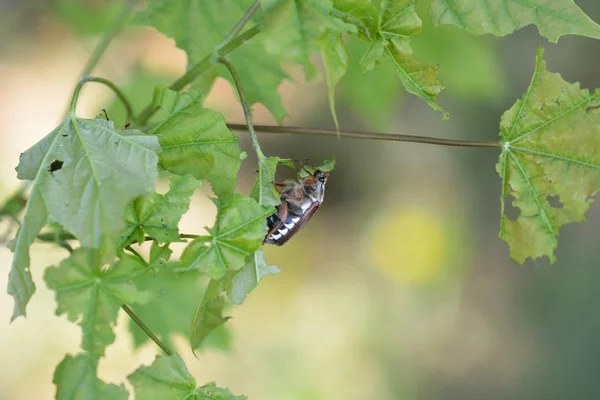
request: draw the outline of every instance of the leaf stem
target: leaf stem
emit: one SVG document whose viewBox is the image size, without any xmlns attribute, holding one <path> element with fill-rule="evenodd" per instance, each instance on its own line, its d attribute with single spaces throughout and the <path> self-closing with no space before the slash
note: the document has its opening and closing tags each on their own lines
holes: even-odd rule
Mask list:
<svg viewBox="0 0 600 400">
<path fill-rule="evenodd" d="M 253 127 L 256 131 L 264 133 L 283 134 L 287 133 L 298 134 L 343 137 L 359 139 L 397 141 L 438 145 L 444 146 L 463 147 L 494 148 L 501 148 L 501 143 L 494 141 L 478 141 L 456 140 L 422 136 L 399 134 L 390 134 L 386 133 L 336 130 L 329 129 L 313 128 L 279 126 L 257 125 Z M 227 125 L 231 130 L 243 131 L 250 130 L 245 124 L 236 124 L 228 123 Z"/>
<path fill-rule="evenodd" d="M 247 130 L 250 134 L 252 139 L 252 143 L 257 155 L 259 162 L 265 158 L 264 154 L 261 149 L 257 138 L 255 129 L 252 120 L 252 116 L 249 104 L 248 103 L 242 83 L 238 73 L 233 64 L 225 57 L 221 57 L 217 60 L 228 69 L 232 77 L 237 90 L 244 113 L 246 121 L 246 126 L 242 125 L 239 126 L 244 126 L 243 130 Z"/>
<path fill-rule="evenodd" d="M 105 52 L 111 42 L 120 32 L 125 26 L 130 15 L 134 8 L 138 4 L 138 0 L 127 0 L 120 14 L 111 27 L 105 32 L 96 46 L 81 73 L 80 76 L 89 75 L 93 70 Z"/>
<path fill-rule="evenodd" d="M 243 28 L 253 15 L 258 9 L 260 5 L 259 0 L 256 0 L 254 4 L 250 8 L 244 15 L 228 35 L 222 43 L 222 44 L 216 47 L 216 51 L 219 52 L 222 47 L 226 45 L 230 42 L 240 33 Z"/>
<path fill-rule="evenodd" d="M 148 264 L 146 261 L 139 252 L 138 252 L 130 246 L 126 246 L 125 249 L 132 253 L 135 256 L 145 265 L 147 266 Z"/>
<path fill-rule="evenodd" d="M 170 356 L 176 354 L 172 350 L 155 335 L 141 320 L 133 311 L 132 309 L 125 304 L 122 304 L 121 307 L 138 326 L 145 332 L 147 336 L 157 344 L 166 354 Z"/>
<path fill-rule="evenodd" d="M 183 75 L 169 86 L 169 89 L 175 91 L 179 91 L 196 79 L 201 74 L 212 68 L 214 59 L 212 54 L 206 57 L 196 64 Z M 221 56 L 225 56 L 243 44 L 247 42 L 253 37 L 261 31 L 260 27 L 256 25 L 221 47 L 218 53 Z M 136 125 L 144 125 L 155 113 L 158 110 L 151 105 L 150 103 L 140 114 L 136 120 Z"/>
<path fill-rule="evenodd" d="M 73 94 L 69 109 L 70 115 L 75 115 L 76 105 L 82 88 L 86 83 L 90 82 L 94 82 L 102 84 L 108 87 L 115 93 L 126 109 L 127 119 L 130 119 L 133 115 L 133 110 L 131 104 L 126 97 L 122 91 L 112 82 L 104 78 L 97 77 L 91 76 L 82 76 L 79 80 Z"/>
</svg>

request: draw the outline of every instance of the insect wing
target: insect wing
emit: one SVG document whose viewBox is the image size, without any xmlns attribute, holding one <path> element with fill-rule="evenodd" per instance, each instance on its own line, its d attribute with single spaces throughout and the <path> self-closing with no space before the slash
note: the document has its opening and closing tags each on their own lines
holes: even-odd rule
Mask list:
<svg viewBox="0 0 600 400">
<path fill-rule="evenodd" d="M 284 244 L 299 231 L 308 220 L 312 217 L 319 207 L 321 203 L 316 201 L 311 204 L 311 205 L 303 214 L 298 222 L 292 227 L 288 233 L 284 235 L 278 240 L 276 244 L 280 246 Z"/>
</svg>

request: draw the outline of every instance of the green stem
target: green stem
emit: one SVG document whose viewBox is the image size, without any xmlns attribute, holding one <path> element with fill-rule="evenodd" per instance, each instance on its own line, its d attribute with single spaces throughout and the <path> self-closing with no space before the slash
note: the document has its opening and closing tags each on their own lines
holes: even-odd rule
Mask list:
<svg viewBox="0 0 600 400">
<path fill-rule="evenodd" d="M 176 354 L 164 343 L 149 329 L 133 311 L 132 309 L 125 304 L 121 305 L 121 307 L 140 328 L 145 332 L 147 336 L 157 344 L 168 356 L 173 356 L 171 355 Z"/>
<path fill-rule="evenodd" d="M 181 77 L 168 87 L 174 91 L 179 91 L 195 80 L 198 76 L 207 71 L 213 67 L 213 54 L 207 56 L 198 63 L 196 64 Z M 221 57 L 227 55 L 240 46 L 248 41 L 262 30 L 258 25 L 249 29 L 228 43 L 222 46 L 218 52 Z M 140 114 L 136 120 L 136 124 L 140 126 L 144 125 L 155 113 L 158 110 L 151 105 L 150 103 Z"/>
<path fill-rule="evenodd" d="M 147 266 L 148 264 L 146 261 L 139 252 L 138 252 L 130 246 L 126 246 L 125 249 L 132 253 L 135 256 L 145 265 Z"/>
<path fill-rule="evenodd" d="M 250 134 L 252 139 L 252 143 L 255 150 L 256 151 L 260 167 L 260 161 L 265 158 L 264 154 L 261 149 L 252 120 L 252 116 L 251 112 L 240 77 L 232 63 L 224 57 L 221 57 L 217 60 L 228 69 L 232 77 L 239 96 L 246 120 L 246 129 Z"/>
<path fill-rule="evenodd" d="M 360 139 L 379 140 L 408 142 L 458 147 L 499 148 L 501 148 L 501 143 L 494 141 L 472 141 L 447 139 L 413 135 L 380 133 L 374 132 L 349 131 L 314 128 L 293 127 L 279 126 L 257 125 L 253 127 L 256 131 L 265 133 L 282 134 L 288 133 L 297 134 L 344 137 Z M 226 125 L 232 130 L 245 131 L 250 131 L 249 127 L 243 124 L 232 124 L 230 123 Z"/>
<path fill-rule="evenodd" d="M 240 33 L 243 28 L 253 15 L 258 9 L 260 5 L 259 0 L 256 0 L 254 4 L 251 7 L 244 15 L 221 44 L 215 48 L 219 52 L 221 48 L 225 46 L 230 42 Z M 223 53 L 219 55 L 224 55 Z"/>
<path fill-rule="evenodd" d="M 130 119 L 133 115 L 133 110 L 131 104 L 121 90 L 112 82 L 104 78 L 97 77 L 91 76 L 82 76 L 79 80 L 73 94 L 69 109 L 70 115 L 75 115 L 76 107 L 82 86 L 89 82 L 94 82 L 102 84 L 108 87 L 115 93 L 126 109 L 127 119 Z"/>
<path fill-rule="evenodd" d="M 127 0 L 122 10 L 118 17 L 110 28 L 110 29 L 106 31 L 96 46 L 84 68 L 80 75 L 81 76 L 89 75 L 93 70 L 105 52 L 111 42 L 120 32 L 126 24 L 128 19 L 134 8 L 138 4 L 138 0 Z"/>
</svg>

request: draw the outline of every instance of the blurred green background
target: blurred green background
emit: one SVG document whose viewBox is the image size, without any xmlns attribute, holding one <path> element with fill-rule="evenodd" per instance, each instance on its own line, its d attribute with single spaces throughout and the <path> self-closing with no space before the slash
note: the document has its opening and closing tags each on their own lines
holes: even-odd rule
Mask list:
<svg viewBox="0 0 600 400">
<path fill-rule="evenodd" d="M 542 258 L 521 267 L 510 261 L 507 245 L 498 239 L 500 181 L 495 172 L 497 150 L 448 148 L 425 145 L 286 135 L 261 135 L 264 153 L 315 162 L 335 156 L 338 164 L 329 181 L 325 204 L 302 232 L 282 248 L 266 247 L 266 260 L 281 267 L 280 275 L 267 277 L 241 306 L 230 309 L 231 351 L 208 348 L 195 360 L 184 338 L 176 338 L 177 346 L 198 383 L 213 381 L 253 400 L 454 399 L 600 399 L 600 288 L 600 248 L 597 243 L 600 207 L 592 206 L 585 223 L 562 227 L 555 265 Z M 364 77 L 358 68 L 362 44 L 351 42 L 350 70 L 337 89 L 337 107 L 341 128 L 413 134 L 475 140 L 497 140 L 500 116 L 524 93 L 533 71 L 537 45 L 545 47 L 549 69 L 589 89 L 600 87 L 600 41 L 578 37 L 563 37 L 558 44 L 550 44 L 531 26 L 504 38 L 471 36 L 451 26 L 434 29 L 425 21 L 423 34 L 413 41 L 418 59 L 440 66 L 440 79 L 446 87 L 439 101 L 452 114 L 449 122 L 413 96 L 405 95 L 393 71 L 380 66 Z M 119 1 L 100 0 L 0 1 L 0 202 L 20 187 L 14 170 L 20 154 L 59 123 L 77 78 L 100 35 L 121 8 Z M 42 281 L 43 268 L 67 256 L 63 250 L 38 243 L 32 253 L 32 269 L 38 290 L 29 306 L 28 318 L 8 324 L 13 302 L 3 289 L 0 298 L 0 399 L 50 399 L 54 397 L 53 369 L 66 353 L 79 351 L 80 328 L 54 315 L 54 297 Z M 171 82 L 185 71 L 186 56 L 172 42 L 150 29 L 128 28 L 111 46 L 94 73 L 126 87 L 139 111 L 150 99 L 154 84 Z M 298 83 L 285 83 L 280 89 L 290 116 L 284 124 L 332 128 L 324 79 L 303 85 L 301 73 L 293 73 Z M 158 350 L 150 343 L 135 351 L 122 314 L 117 325 L 118 338 L 100 364 L 100 377 L 110 382 L 122 382 L 141 363 L 150 364 Z M 201 233 L 204 226 L 211 226 L 216 212 L 205 193 L 198 193 L 180 228 L 185 233 Z M 244 117 L 229 85 L 218 80 L 206 104 L 224 113 L 230 122 L 242 122 Z M 91 117 L 114 101 L 107 90 L 89 84 L 80 103 L 79 115 Z M 248 194 L 255 176 L 255 160 L 249 157 L 242 167 L 239 190 Z M 596 0 L 577 0 L 577 4 L 596 21 L 600 21 L 600 3 Z M 0 286 L 6 287 L 12 254 L 2 246 Z M 257 123 L 273 123 L 263 107 L 254 107 Z M 122 109 L 109 106 L 109 117 L 124 124 Z M 428 0 L 417 5 L 426 21 Z M 251 153 L 248 137 L 240 133 L 243 147 Z M 15 228 L 0 223 L 0 235 Z"/>
</svg>

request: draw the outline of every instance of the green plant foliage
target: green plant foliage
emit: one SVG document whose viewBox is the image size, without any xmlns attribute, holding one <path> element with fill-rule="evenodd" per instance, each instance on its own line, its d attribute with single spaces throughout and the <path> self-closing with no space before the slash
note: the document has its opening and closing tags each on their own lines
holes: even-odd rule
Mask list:
<svg viewBox="0 0 600 400">
<path fill-rule="evenodd" d="M 135 312 L 152 330 L 158 337 L 168 345 L 172 346 L 172 335 L 177 333 L 187 337 L 190 333 L 190 323 L 194 315 L 199 299 L 203 298 L 207 285 L 207 280 L 205 275 L 196 270 L 182 273 L 176 271 L 180 266 L 180 262 L 170 262 L 153 274 L 148 273 L 139 275 L 134 278 L 137 289 L 152 293 L 151 300 L 143 304 L 132 305 L 131 307 Z M 149 340 L 148 336 L 132 321 L 129 326 L 136 347 L 140 346 Z M 221 335 L 226 335 L 226 332 L 220 332 Z"/>
<path fill-rule="evenodd" d="M 45 280 L 49 288 L 55 291 L 58 305 L 56 315 L 67 314 L 68 319 L 81 325 L 83 333 L 82 348 L 90 353 L 91 357 L 98 358 L 104 355 L 105 348 L 114 341 L 115 336 L 111 326 L 115 324 L 120 306 L 124 303 L 142 303 L 149 300 L 151 293 L 139 291 L 132 280 L 140 270 L 144 270 L 145 266 L 134 256 L 124 255 L 117 263 L 105 269 L 99 251 L 81 248 L 76 250 L 71 256 L 63 261 L 59 267 L 47 268 L 45 275 Z"/>
<path fill-rule="evenodd" d="M 281 272 L 277 266 L 269 265 L 265 262 L 263 250 L 258 250 L 248 260 L 245 266 L 237 272 L 229 272 L 225 280 L 226 289 L 229 300 L 235 304 L 241 304 L 249 293 L 257 286 L 263 277 L 270 274 L 275 275 Z"/>
<path fill-rule="evenodd" d="M 91 357 L 85 354 L 80 354 L 74 357 L 70 355 L 66 355 L 62 362 L 57 367 L 54 374 L 53 383 L 57 386 L 56 397 L 57 400 L 90 399 L 88 400 L 128 400 L 128 393 L 123 384 L 118 386 L 113 384 L 108 384 L 100 380 L 96 377 L 97 373 L 98 360 Z"/>
<path fill-rule="evenodd" d="M 218 210 L 217 217 L 214 227 L 209 229 L 210 237 L 196 239 L 187 246 L 182 255 L 181 261 L 186 270 L 199 269 L 215 280 L 223 279 L 227 271 L 238 270 L 244 266 L 246 257 L 252 254 L 258 250 L 267 231 L 266 218 L 275 212 L 274 207 L 262 207 L 253 199 L 236 193 L 226 202 L 214 200 Z"/>
<path fill-rule="evenodd" d="M 489 33 L 499 36 L 504 36 L 530 24 L 535 24 L 538 28 L 540 34 L 552 42 L 557 42 L 562 35 L 571 34 L 586 36 L 593 38 L 600 39 L 600 26 L 593 21 L 571 0 L 530 0 L 526 1 L 514 0 L 497 0 L 493 1 L 481 0 L 432 0 L 430 17 L 434 26 L 446 24 L 452 24 L 473 34 L 484 34 Z"/>
<path fill-rule="evenodd" d="M 578 83 L 572 84 L 565 82 L 559 74 L 547 72 L 543 57 L 543 49 L 538 49 L 536 69 L 529 87 L 523 98 L 501 117 L 501 131 L 503 150 L 496 168 L 503 181 L 501 200 L 502 204 L 500 237 L 510 245 L 511 258 L 522 264 L 527 257 L 535 258 L 546 255 L 554 262 L 553 253 L 557 245 L 558 228 L 566 223 L 584 221 L 586 212 L 592 202 L 594 194 L 600 189 L 600 137 L 597 130 L 600 125 L 600 89 L 592 93 L 579 87 Z M 520 214 L 516 220 L 509 219 L 505 213 L 504 204 L 508 195 L 514 196 L 513 205 L 520 209 Z M 560 201 L 560 204 L 551 204 L 552 199 Z"/>
<path fill-rule="evenodd" d="M 251 192 L 251 197 L 255 199 L 260 205 L 267 206 L 276 206 L 280 204 L 280 195 L 274 185 L 274 179 L 276 171 L 278 165 L 290 165 L 291 160 L 286 159 L 282 159 L 278 157 L 265 157 L 263 158 L 259 158 L 259 168 L 258 175 Z M 294 167 L 293 162 L 290 166 Z"/>
<path fill-rule="evenodd" d="M 171 356 L 158 356 L 152 365 L 148 367 L 140 367 L 136 372 L 129 376 L 129 380 L 135 389 L 136 400 L 161 400 L 165 399 L 180 400 L 245 400 L 246 396 L 235 396 L 231 394 L 229 390 L 218 388 L 212 383 L 200 387 L 196 387 L 196 381 L 189 373 L 182 359 L 176 355 Z"/>
<path fill-rule="evenodd" d="M 190 334 L 190 346 L 195 355 L 195 350 L 201 346 L 204 341 L 212 331 L 225 323 L 229 318 L 222 315 L 225 304 L 223 297 L 220 296 L 220 282 L 211 279 L 205 291 L 201 301 L 196 309 L 192 320 Z"/>
<path fill-rule="evenodd" d="M 125 206 L 134 198 L 152 191 L 157 174 L 157 153 L 160 149 L 157 138 L 145 135 L 135 130 L 117 131 L 111 121 L 82 119 L 70 115 L 63 123 L 43 139 L 21 155 L 17 170 L 19 179 L 32 180 L 33 184 L 21 226 L 15 238 L 9 245 L 15 254 L 9 280 L 9 292 L 16 300 L 12 319 L 25 314 L 25 307 L 35 289 L 29 270 L 29 248 L 36 236 L 48 221 L 57 222 L 79 239 L 85 248 L 102 248 L 108 259 L 114 252 L 115 242 L 123 226 L 122 222 Z"/>
<path fill-rule="evenodd" d="M 323 63 L 325 69 L 328 88 L 330 110 L 337 129 L 339 129 L 339 124 L 335 108 L 335 87 L 342 77 L 346 74 L 348 63 L 348 51 L 342 37 L 331 32 L 326 32 L 319 41 Z"/>
<path fill-rule="evenodd" d="M 170 180 L 170 190 L 164 195 L 154 193 L 140 197 L 128 206 L 125 215 L 126 228 L 121 232 L 121 240 L 123 244 L 129 244 L 133 242 L 143 243 L 146 234 L 153 238 L 160 243 L 166 243 L 180 241 L 178 227 L 179 221 L 189 208 L 191 197 L 197 188 L 201 187 L 201 182 L 190 175 L 177 176 L 173 175 Z"/>
<path fill-rule="evenodd" d="M 164 267 L 172 254 L 172 250 L 168 247 L 168 243 L 162 246 L 157 242 L 153 241 L 150 253 L 150 259 L 147 266 L 146 270 L 153 274 L 157 274 L 162 267 Z"/>
<path fill-rule="evenodd" d="M 333 15 L 333 5 L 331 0 L 262 0 L 261 7 L 263 12 L 265 43 L 268 51 L 273 55 L 281 57 L 289 55 L 290 59 L 303 65 L 307 78 L 310 79 L 315 76 L 316 70 L 309 58 L 315 49 L 319 39 L 327 33 L 335 33 L 339 34 L 357 30 L 353 25 L 345 23 Z"/>
<path fill-rule="evenodd" d="M 437 80 L 437 73 L 438 67 L 426 66 L 419 63 L 413 56 L 410 42 L 413 37 L 421 32 L 421 21 L 414 9 L 414 0 L 399 0 L 395 1 L 381 0 L 378 8 L 368 0 L 335 0 L 334 5 L 345 21 L 356 25 L 360 37 L 368 41 L 369 46 L 360 62 L 364 72 L 372 70 L 375 65 L 387 61 L 393 65 L 402 84 L 407 91 L 419 97 L 435 110 L 440 111 L 447 117 L 447 113 L 436 102 L 436 98 L 443 88 Z"/>
<path fill-rule="evenodd" d="M 165 35 L 175 40 L 178 47 L 187 53 L 189 66 L 194 65 L 211 54 L 220 45 L 243 15 L 250 7 L 255 0 L 195 0 L 176 2 L 169 0 L 148 0 L 145 11 L 138 14 L 135 19 L 136 24 L 153 26 Z M 269 56 L 260 37 L 256 37 L 238 49 L 228 57 L 235 66 L 243 66 L 239 71 L 250 104 L 263 103 L 279 123 L 287 114 L 283 106 L 277 89 L 280 83 L 289 77 L 280 64 L 278 58 Z M 232 82 L 229 72 L 223 67 L 215 65 L 214 73 Z"/>
<path fill-rule="evenodd" d="M 160 165 L 164 168 L 178 175 L 190 174 L 200 180 L 208 180 L 211 184 L 213 191 L 222 199 L 228 198 L 233 194 L 241 161 L 246 156 L 239 147 L 237 137 L 227 127 L 221 114 L 211 110 L 203 108 L 200 104 L 193 102 L 184 107 L 179 109 L 167 119 L 152 130 L 152 134 L 158 135 L 159 142 L 163 150 L 159 155 Z"/>
</svg>

